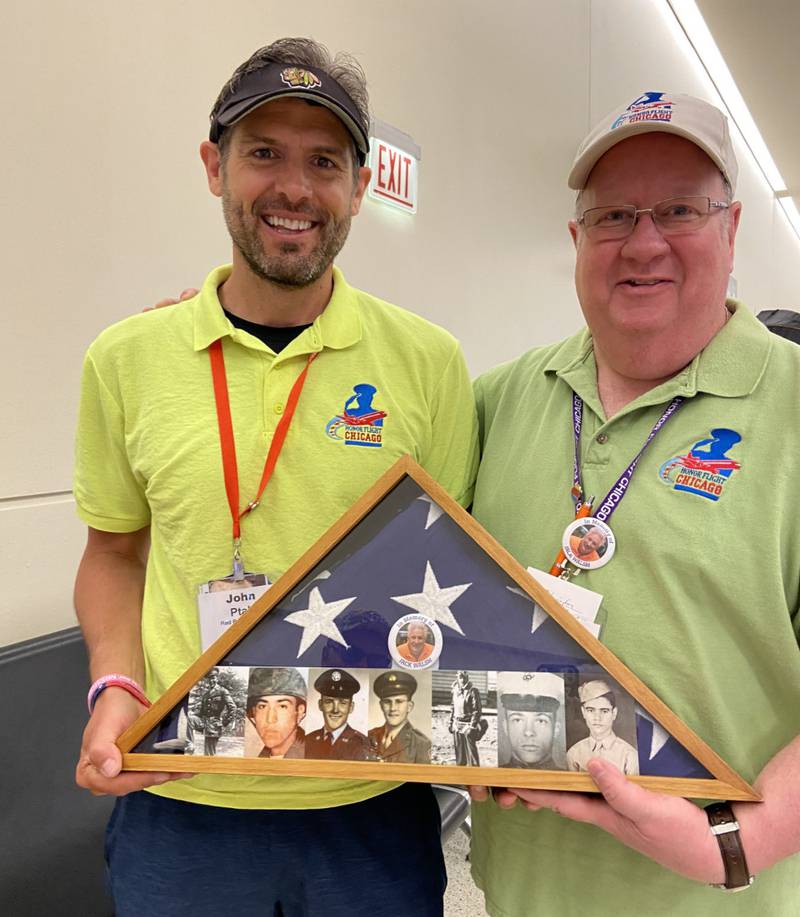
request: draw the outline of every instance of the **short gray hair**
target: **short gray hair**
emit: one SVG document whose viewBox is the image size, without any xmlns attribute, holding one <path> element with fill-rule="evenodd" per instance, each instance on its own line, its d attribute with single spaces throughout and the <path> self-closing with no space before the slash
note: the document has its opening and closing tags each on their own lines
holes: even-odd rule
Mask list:
<svg viewBox="0 0 800 917">
<path fill-rule="evenodd" d="M 351 55 L 345 52 L 338 52 L 334 57 L 326 46 L 311 38 L 281 38 L 253 53 L 248 59 L 238 66 L 221 90 L 210 113 L 212 121 L 226 100 L 236 89 L 243 76 L 277 63 L 288 66 L 307 67 L 322 70 L 338 82 L 353 102 L 359 114 L 366 134 L 370 124 L 369 101 L 365 74 L 359 62 Z M 224 158 L 230 137 L 230 130 L 223 130 L 218 143 L 222 157 Z M 359 162 L 356 156 L 356 169 Z"/>
</svg>

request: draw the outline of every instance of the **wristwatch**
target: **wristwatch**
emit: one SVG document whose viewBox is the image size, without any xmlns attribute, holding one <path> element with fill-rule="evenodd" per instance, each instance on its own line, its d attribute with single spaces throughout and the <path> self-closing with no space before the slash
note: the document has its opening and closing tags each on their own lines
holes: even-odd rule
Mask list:
<svg viewBox="0 0 800 917">
<path fill-rule="evenodd" d="M 714 887 L 731 891 L 740 891 L 752 886 L 753 878 L 749 872 L 741 839 L 739 824 L 728 802 L 716 802 L 705 807 L 711 832 L 717 839 L 722 857 L 725 873 L 725 884 L 715 884 Z"/>
</svg>

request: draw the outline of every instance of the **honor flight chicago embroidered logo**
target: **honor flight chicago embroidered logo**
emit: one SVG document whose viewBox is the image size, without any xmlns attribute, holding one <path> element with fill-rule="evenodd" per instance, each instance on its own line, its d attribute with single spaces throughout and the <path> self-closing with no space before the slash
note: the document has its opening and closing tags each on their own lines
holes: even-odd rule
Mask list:
<svg viewBox="0 0 800 917">
<path fill-rule="evenodd" d="M 659 469 L 659 478 L 675 490 L 689 492 L 713 501 L 718 501 L 733 473 L 741 468 L 738 462 L 728 457 L 728 452 L 742 440 L 741 435 L 735 431 L 724 428 L 715 428 L 710 431 L 710 436 L 697 442 L 687 454 L 674 457 L 665 462 Z"/>
<path fill-rule="evenodd" d="M 383 422 L 388 413 L 376 408 L 373 403 L 377 390 L 375 386 L 365 383 L 353 386 L 353 394 L 349 396 L 345 402 L 341 413 L 336 415 L 327 423 L 325 431 L 327 436 L 333 439 L 342 441 L 347 445 L 373 447 L 382 447 Z"/>
<path fill-rule="evenodd" d="M 672 114 L 673 102 L 668 100 L 664 99 L 665 92 L 645 92 L 631 103 L 624 114 L 618 117 L 611 125 L 611 130 L 616 129 L 626 124 L 645 121 L 668 122 L 672 120 Z"/>
</svg>

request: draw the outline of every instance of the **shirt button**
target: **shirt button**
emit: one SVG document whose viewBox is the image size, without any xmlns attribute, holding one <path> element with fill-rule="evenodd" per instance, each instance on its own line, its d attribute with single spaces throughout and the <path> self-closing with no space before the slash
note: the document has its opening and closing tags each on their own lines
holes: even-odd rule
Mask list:
<svg viewBox="0 0 800 917">
<path fill-rule="evenodd" d="M 276 403 L 274 406 L 274 410 L 276 414 L 282 414 L 284 410 L 284 405 L 281 403 Z"/>
<path fill-rule="evenodd" d="M 607 434 L 603 432 L 604 433 L 599 433 L 596 437 L 596 442 L 602 445 L 608 442 L 609 438 Z"/>
</svg>

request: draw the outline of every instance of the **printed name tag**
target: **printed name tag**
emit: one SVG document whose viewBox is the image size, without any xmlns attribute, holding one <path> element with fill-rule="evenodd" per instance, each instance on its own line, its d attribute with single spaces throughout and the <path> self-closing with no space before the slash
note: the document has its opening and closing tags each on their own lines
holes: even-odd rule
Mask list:
<svg viewBox="0 0 800 917">
<path fill-rule="evenodd" d="M 213 643 L 262 595 L 268 590 L 271 584 L 265 574 L 245 573 L 244 579 L 235 582 L 232 575 L 204 583 L 199 586 L 197 599 L 202 651 L 204 651 Z"/>
</svg>

